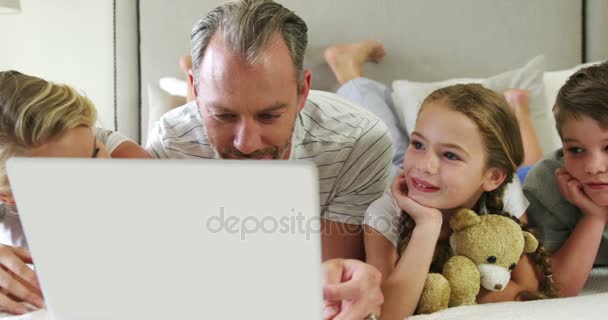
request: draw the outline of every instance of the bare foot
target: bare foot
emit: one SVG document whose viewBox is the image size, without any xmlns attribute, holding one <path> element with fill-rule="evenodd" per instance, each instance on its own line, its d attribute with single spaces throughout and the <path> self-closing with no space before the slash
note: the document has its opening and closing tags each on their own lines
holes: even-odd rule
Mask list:
<svg viewBox="0 0 608 320">
<path fill-rule="evenodd" d="M 190 55 L 185 55 L 179 58 L 179 65 L 183 72 L 187 74 L 188 74 L 192 67 L 192 59 Z"/>
<path fill-rule="evenodd" d="M 507 89 L 503 94 L 511 108 L 518 118 L 523 117 L 530 117 L 529 98 L 529 91 L 524 89 Z"/>
<path fill-rule="evenodd" d="M 529 101 L 529 91 L 522 89 L 509 89 L 502 93 L 513 111 L 520 127 L 520 132 L 522 137 L 524 150 L 524 160 L 522 165 L 532 165 L 542 158 L 542 149 L 539 142 L 534 128 L 532 122 Z"/>
<path fill-rule="evenodd" d="M 364 64 L 369 61 L 374 62 L 379 62 L 385 57 L 385 48 L 380 42 L 373 40 L 365 40 L 360 42 L 349 44 L 332 46 L 327 48 L 324 53 L 325 60 L 331 68 L 339 83 L 342 84 L 352 79 L 362 76 L 362 69 Z"/>
</svg>

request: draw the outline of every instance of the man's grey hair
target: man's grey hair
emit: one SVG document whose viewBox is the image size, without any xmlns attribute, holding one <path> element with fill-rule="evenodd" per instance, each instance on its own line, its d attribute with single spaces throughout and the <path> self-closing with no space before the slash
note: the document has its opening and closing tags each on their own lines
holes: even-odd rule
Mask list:
<svg viewBox="0 0 608 320">
<path fill-rule="evenodd" d="M 203 56 L 212 37 L 219 30 L 225 44 L 250 64 L 255 63 L 255 58 L 268 46 L 270 41 L 277 32 L 281 34 L 289 50 L 296 75 L 297 88 L 299 95 L 303 79 L 303 63 L 307 42 L 307 27 L 305 22 L 292 11 L 271 0 L 237 0 L 224 3 L 211 11 L 194 25 L 191 36 L 192 71 L 195 84 L 198 88 L 199 78 L 199 70 Z"/>
</svg>

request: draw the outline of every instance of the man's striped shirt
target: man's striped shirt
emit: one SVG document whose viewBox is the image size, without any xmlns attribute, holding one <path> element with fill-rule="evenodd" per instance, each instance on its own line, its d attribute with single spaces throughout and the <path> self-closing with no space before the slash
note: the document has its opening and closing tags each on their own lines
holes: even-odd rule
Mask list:
<svg viewBox="0 0 608 320">
<path fill-rule="evenodd" d="M 318 169 L 321 212 L 323 218 L 342 223 L 361 224 L 367 207 L 382 195 L 387 186 L 391 165 L 392 152 L 390 135 L 385 125 L 379 118 L 362 108 L 332 93 L 311 90 L 305 107 L 298 114 L 292 136 L 290 159 L 314 161 Z M 151 155 L 157 158 L 202 159 L 220 159 L 210 144 L 196 104 L 192 102 L 169 112 L 162 116 L 151 133 L 146 148 Z"/>
</svg>

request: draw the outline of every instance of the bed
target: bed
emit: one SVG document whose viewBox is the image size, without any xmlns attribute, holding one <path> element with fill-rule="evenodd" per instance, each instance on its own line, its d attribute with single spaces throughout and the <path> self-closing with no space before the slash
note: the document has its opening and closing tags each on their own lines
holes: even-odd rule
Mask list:
<svg viewBox="0 0 608 320">
<path fill-rule="evenodd" d="M 608 267 L 594 269 L 582 293 L 576 297 L 523 302 L 508 302 L 452 308 L 428 315 L 411 316 L 407 320 L 458 320 L 462 319 L 475 320 L 495 319 L 499 320 L 519 320 L 523 319 L 530 320 L 541 319 L 568 320 L 575 319 L 579 320 L 606 319 L 608 311 Z M 13 316 L 0 312 L 0 318 L 6 320 L 49 320 L 46 310 L 38 310 L 22 316 Z"/>
<path fill-rule="evenodd" d="M 490 83 L 498 88 L 520 87 L 528 89 L 533 93 L 532 108 L 533 123 L 545 153 L 550 152 L 559 144 L 550 112 L 557 90 L 570 74 L 585 63 L 605 59 L 608 55 L 608 2 L 601 0 L 524 0 L 502 1 L 472 0 L 377 0 L 280 0 L 287 6 L 304 18 L 309 27 L 309 44 L 304 64 L 313 71 L 313 89 L 335 91 L 337 83 L 323 59 L 323 50 L 329 45 L 373 38 L 382 42 L 388 51 L 384 62 L 367 66 L 365 71 L 368 76 L 393 87 L 397 110 L 406 126 L 416 112 L 410 107 L 420 101 L 428 91 L 447 80 Z M 177 64 L 179 57 L 189 52 L 189 33 L 194 22 L 222 0 L 140 0 L 138 9 L 139 57 L 140 118 L 127 124 L 130 130 L 139 129 L 140 141 L 145 144 L 149 127 L 164 112 L 182 103 L 185 99 L 178 92 L 160 88 L 160 78 L 178 79 L 172 85 L 183 86 L 183 75 Z M 430 315 L 411 317 L 417 319 L 602 319 L 608 316 L 608 267 L 594 269 L 583 292 L 579 297 L 527 302 L 511 302 L 455 308 Z M 11 319 L 46 319 L 45 311 L 37 311 L 26 316 L 6 318 Z M 131 33 L 132 29 L 122 30 L 118 28 L 116 33 Z"/>
<path fill-rule="evenodd" d="M 554 128 L 551 109 L 557 91 L 569 75 L 585 63 L 605 59 L 608 54 L 608 39 L 605 35 L 608 16 L 608 3 L 603 1 L 539 0 L 532 1 L 438 0 L 387 0 L 377 1 L 353 0 L 282 0 L 281 2 L 304 18 L 309 27 L 309 44 L 304 64 L 313 71 L 313 89 L 335 91 L 337 83 L 323 59 L 323 50 L 329 45 L 373 38 L 382 42 L 387 50 L 386 60 L 379 64 L 369 64 L 365 70 L 366 75 L 393 87 L 397 110 L 407 129 L 415 118 L 415 106 L 432 89 L 442 84 L 444 80 L 481 82 L 499 90 L 516 87 L 531 90 L 533 124 L 545 154 L 554 150 L 560 143 Z M 179 91 L 166 92 L 160 88 L 159 80 L 167 77 L 183 81 L 183 76 L 177 65 L 178 58 L 189 51 L 189 32 L 195 20 L 222 1 L 179 0 L 172 3 L 172 16 L 166 17 L 167 3 L 161 0 L 148 0 L 140 3 L 140 45 L 142 120 L 142 142 L 146 139 L 148 126 L 162 113 L 183 101 L 176 95 Z M 507 318 L 530 313 L 525 318 L 566 317 L 565 309 L 572 309 L 581 319 L 594 318 L 601 309 L 598 302 L 608 296 L 608 269 L 599 269 L 594 271 L 582 297 L 559 300 L 458 308 L 420 319 L 485 318 Z"/>
<path fill-rule="evenodd" d="M 382 42 L 387 50 L 386 60 L 379 64 L 368 64 L 365 74 L 392 87 L 398 112 L 407 129 L 415 118 L 415 106 L 428 93 L 446 80 L 458 82 L 480 82 L 499 90 L 516 87 L 531 90 L 533 124 L 545 154 L 560 146 L 555 130 L 551 109 L 557 91 L 570 74 L 588 62 L 605 59 L 608 54 L 605 22 L 608 18 L 608 3 L 599 1 L 541 0 L 532 1 L 436 0 L 387 0 L 379 1 L 351 0 L 313 1 L 283 0 L 284 4 L 303 17 L 309 26 L 309 44 L 304 63 L 313 71 L 313 89 L 335 91 L 337 84 L 323 58 L 323 50 L 329 45 L 373 38 Z M 180 0 L 174 3 L 175 14 L 167 19 L 165 1 L 149 0 L 140 4 L 142 132 L 141 137 L 145 142 L 147 126 L 168 108 L 180 103 L 179 90 L 169 89 L 184 78 L 177 64 L 178 58 L 189 51 L 188 33 L 194 21 L 221 1 Z M 428 316 L 417 316 L 412 319 L 572 319 L 596 319 L 608 314 L 608 277 L 608 267 L 594 270 L 584 291 L 580 297 L 521 303 L 504 303 L 456 308 Z M 161 77 L 165 80 L 162 91 L 159 84 Z"/>
</svg>

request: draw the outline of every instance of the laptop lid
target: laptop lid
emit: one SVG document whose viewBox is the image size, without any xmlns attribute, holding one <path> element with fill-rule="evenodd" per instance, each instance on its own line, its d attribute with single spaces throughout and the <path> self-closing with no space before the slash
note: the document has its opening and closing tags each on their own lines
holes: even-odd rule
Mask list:
<svg viewBox="0 0 608 320">
<path fill-rule="evenodd" d="M 199 318 L 244 319 L 253 318 L 276 319 L 319 319 L 322 311 L 318 184 L 316 167 L 312 163 L 287 161 L 198 161 L 30 158 L 13 158 L 8 163 L 8 174 L 48 308 L 54 319 L 156 319 Z"/>
</svg>

